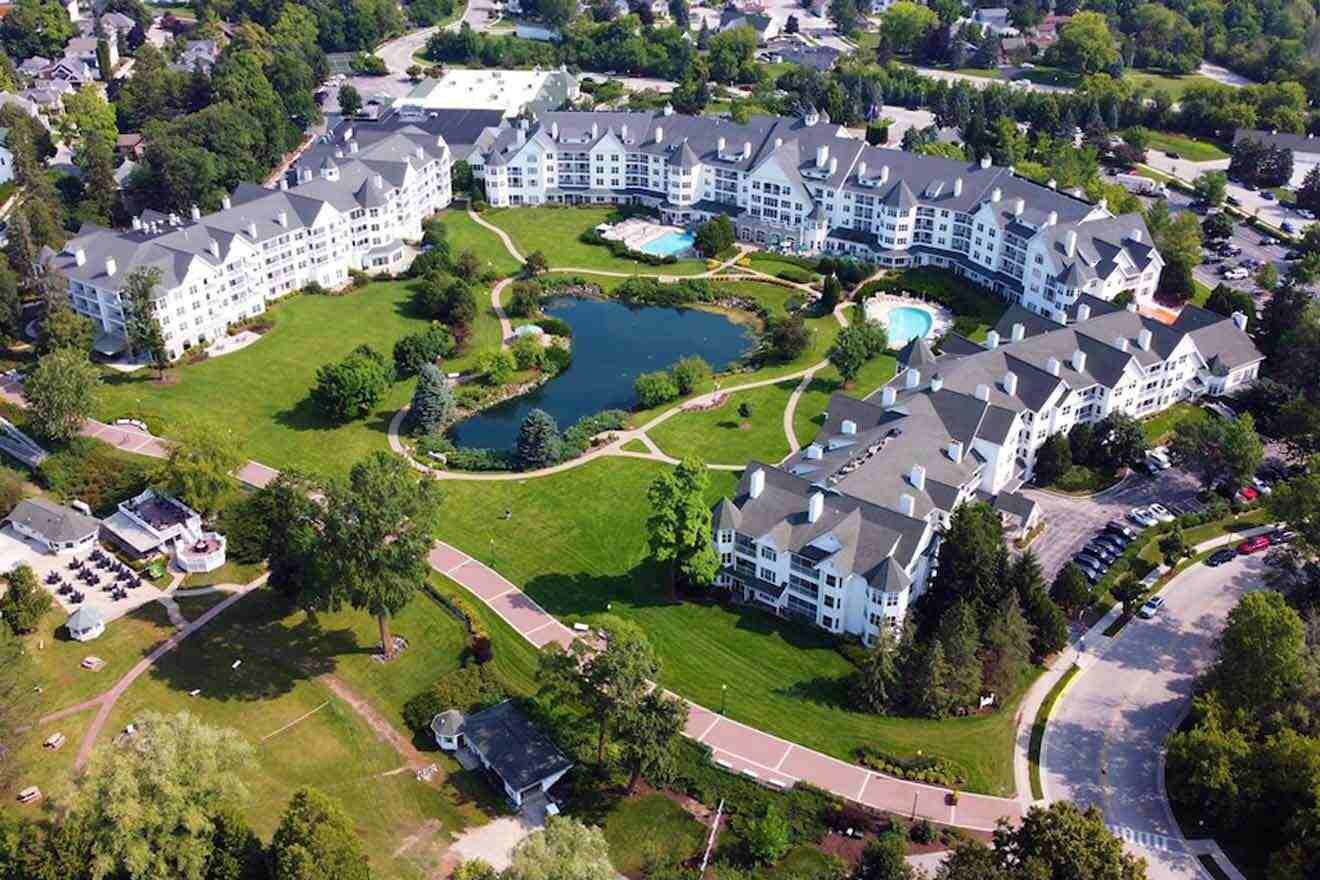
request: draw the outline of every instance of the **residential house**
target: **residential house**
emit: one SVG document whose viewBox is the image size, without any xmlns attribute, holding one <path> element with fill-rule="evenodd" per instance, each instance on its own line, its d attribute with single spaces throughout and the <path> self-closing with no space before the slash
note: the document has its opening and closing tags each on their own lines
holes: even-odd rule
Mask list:
<svg viewBox="0 0 1320 880">
<path fill-rule="evenodd" d="M 96 79 L 109 80 L 119 62 L 117 39 L 106 39 L 105 42 L 110 70 L 101 70 L 98 48 L 102 40 L 94 36 L 74 37 L 65 45 L 63 61 L 80 62 L 93 72 L 91 78 Z M 50 78 L 52 74 L 48 71 L 46 75 Z M 56 62 L 57 67 L 62 62 Z"/>
<path fill-rule="evenodd" d="M 1003 37 L 1019 36 L 1020 31 L 1011 24 L 1009 8 L 1001 7 L 995 8 L 979 8 L 973 13 L 971 21 L 981 27 L 983 31 Z"/>
<path fill-rule="evenodd" d="M 511 701 L 506 700 L 487 709 L 464 716 L 454 709 L 435 716 L 431 725 L 432 733 L 441 748 L 450 751 L 467 747 L 500 782 L 507 796 L 515 807 L 522 807 L 528 798 L 542 796 L 574 765 Z"/>
<path fill-rule="evenodd" d="M 782 35 L 769 41 L 766 46 L 765 57 L 772 62 L 799 64 L 823 72 L 832 69 L 843 55 L 842 51 L 832 46 L 816 45 L 809 45 L 799 38 L 789 37 Z"/>
<path fill-rule="evenodd" d="M 19 72 L 30 78 L 39 78 L 51 65 L 53 60 L 40 56 L 32 56 L 21 62 L 18 66 Z"/>
<path fill-rule="evenodd" d="M 126 159 L 140 160 L 145 152 L 146 142 L 141 132 L 128 132 L 119 134 L 116 143 L 116 151 L 119 156 Z"/>
<path fill-rule="evenodd" d="M 725 31 L 740 27 L 749 27 L 756 32 L 758 43 L 764 43 L 779 34 L 782 28 L 782 23 L 776 18 L 768 15 L 745 12 L 735 9 L 725 9 L 721 14 L 718 26 L 718 31 Z"/>
<path fill-rule="evenodd" d="M 95 542 L 101 522 L 85 513 L 38 497 L 21 500 L 5 519 L 15 532 L 40 544 L 48 553 L 69 553 L 90 547 Z"/>
<path fill-rule="evenodd" d="M 14 176 L 14 156 L 8 147 L 8 138 L 9 132 L 8 128 L 0 127 L 0 184 L 8 183 Z"/>
<path fill-rule="evenodd" d="M 176 61 L 169 66 L 173 69 L 194 72 L 198 71 L 209 75 L 220 54 L 220 48 L 215 40 L 188 40 Z"/>
</svg>

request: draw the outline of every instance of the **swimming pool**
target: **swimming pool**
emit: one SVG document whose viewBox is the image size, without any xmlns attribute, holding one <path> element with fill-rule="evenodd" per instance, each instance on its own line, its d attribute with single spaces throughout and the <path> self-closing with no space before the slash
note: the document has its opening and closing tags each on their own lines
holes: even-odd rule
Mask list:
<svg viewBox="0 0 1320 880">
<path fill-rule="evenodd" d="M 670 232 L 659 238 L 643 244 L 640 248 L 641 252 L 659 256 L 670 256 L 679 254 L 691 248 L 695 241 L 694 235 L 686 232 Z"/>
<path fill-rule="evenodd" d="M 930 332 L 934 323 L 931 314 L 923 309 L 903 306 L 890 309 L 885 317 L 889 344 L 894 349 L 900 348 L 915 338 L 925 338 Z"/>
</svg>

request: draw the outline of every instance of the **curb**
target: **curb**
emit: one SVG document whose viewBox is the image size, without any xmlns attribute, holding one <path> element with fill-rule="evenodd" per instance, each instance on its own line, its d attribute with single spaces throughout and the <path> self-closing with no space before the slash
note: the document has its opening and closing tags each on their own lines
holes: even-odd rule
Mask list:
<svg viewBox="0 0 1320 880">
<path fill-rule="evenodd" d="M 1045 758 L 1048 751 L 1051 729 L 1049 721 L 1055 709 L 1063 700 L 1069 691 L 1085 672 L 1086 668 L 1078 663 L 1075 657 L 1072 666 L 1078 670 L 1064 685 L 1055 698 L 1054 702 L 1050 707 L 1050 711 L 1043 720 L 1044 728 L 1042 735 L 1040 753 L 1037 765 L 1039 769 L 1042 796 L 1041 802 L 1048 804 L 1054 800 L 1049 794 L 1046 774 L 1044 770 L 1046 763 Z M 1041 719 L 1033 719 L 1033 728 L 1036 722 Z M 1063 674 L 1068 675 L 1069 670 L 1065 670 Z"/>
</svg>

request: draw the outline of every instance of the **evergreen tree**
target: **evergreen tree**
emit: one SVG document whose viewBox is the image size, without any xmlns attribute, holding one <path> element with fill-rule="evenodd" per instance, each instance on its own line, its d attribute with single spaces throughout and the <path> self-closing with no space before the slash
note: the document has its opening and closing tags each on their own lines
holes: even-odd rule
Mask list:
<svg viewBox="0 0 1320 880">
<path fill-rule="evenodd" d="M 986 632 L 985 645 L 987 655 L 986 682 L 989 688 L 1001 702 L 1014 692 L 1029 661 L 1032 648 L 1032 630 L 1024 616 L 1015 591 L 1009 591 L 1001 602 Z"/>
<path fill-rule="evenodd" d="M 1094 600 L 1090 587 L 1081 569 L 1070 562 L 1058 573 L 1052 586 L 1051 593 L 1055 601 L 1061 606 L 1076 615 L 1085 610 Z"/>
<path fill-rule="evenodd" d="M 162 375 L 169 362 L 163 331 L 155 313 L 153 294 L 160 278 L 160 270 L 152 267 L 136 269 L 127 279 L 122 295 L 126 308 L 126 329 L 129 342 L 135 354 L 147 357 Z"/>
<path fill-rule="evenodd" d="M 997 605 L 1001 591 L 1001 577 L 1007 562 L 1007 550 L 1004 543 L 1002 523 L 998 514 L 985 503 L 961 504 L 954 511 L 939 550 L 939 567 L 932 584 L 916 602 L 923 636 L 938 626 L 947 609 L 961 599 L 970 602 L 980 621 L 986 620 L 991 610 Z"/>
<path fill-rule="evenodd" d="M 953 698 L 949 689 L 949 681 L 953 673 L 944 655 L 944 650 L 939 640 L 934 640 L 921 654 L 912 683 L 912 698 L 914 707 L 920 714 L 937 719 L 942 719 L 948 715 L 953 705 Z"/>
<path fill-rule="evenodd" d="M 6 254 L 11 269 L 17 274 L 24 290 L 30 292 L 34 290 L 37 271 L 38 248 L 33 239 L 26 212 L 17 209 L 12 214 L 7 232 L 8 241 L 6 249 Z"/>
<path fill-rule="evenodd" d="M 879 633 L 869 650 L 856 676 L 853 691 L 853 700 L 855 704 L 871 712 L 884 713 L 903 703 L 903 680 L 899 670 L 899 644 L 891 628 L 882 624 Z"/>
<path fill-rule="evenodd" d="M 1034 471 L 1035 480 L 1041 485 L 1052 485 L 1072 466 L 1071 449 L 1067 436 L 1061 433 L 1057 433 L 1050 436 L 1041 447 L 1037 454 Z"/>
<path fill-rule="evenodd" d="M 369 861 L 351 821 L 343 811 L 338 801 L 314 789 L 304 788 L 296 792 L 286 808 L 280 823 L 274 834 L 270 849 L 270 875 L 273 880 L 368 880 L 372 877 Z"/>
<path fill-rule="evenodd" d="M 456 410 L 456 403 L 448 382 L 441 370 L 435 364 L 426 364 L 420 369 L 409 413 L 413 433 L 420 435 L 436 434 L 444 431 L 453 420 Z"/>
<path fill-rule="evenodd" d="M 524 470 L 533 470 L 550 466 L 559 461 L 561 448 L 561 439 L 555 419 L 543 410 L 536 408 L 530 411 L 520 427 L 516 441 L 515 454 L 519 466 Z"/>
<path fill-rule="evenodd" d="M 1059 607 L 1050 596 L 1045 584 L 1042 571 L 1034 551 L 1028 549 L 1014 561 L 1008 572 L 1007 581 L 1018 597 L 1019 603 L 1032 632 L 1032 652 L 1035 657 L 1041 657 L 1062 649 L 1067 642 L 1068 632 L 1066 619 Z"/>
<path fill-rule="evenodd" d="M 23 306 L 17 275 L 10 268 L 6 258 L 0 253 L 0 343 L 11 343 L 23 339 Z"/>
<path fill-rule="evenodd" d="M 968 602 L 960 600 L 946 611 L 940 622 L 938 640 L 949 669 L 947 684 L 950 701 L 954 707 L 975 707 L 980 695 L 983 675 L 982 666 L 978 653 L 980 642 L 977 617 Z"/>
</svg>

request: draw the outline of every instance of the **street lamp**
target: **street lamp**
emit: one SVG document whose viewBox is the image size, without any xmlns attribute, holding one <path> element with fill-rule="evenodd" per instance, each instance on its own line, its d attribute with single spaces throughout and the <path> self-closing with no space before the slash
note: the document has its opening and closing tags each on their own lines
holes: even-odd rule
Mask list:
<svg viewBox="0 0 1320 880">
<path fill-rule="evenodd" d="M 720 714 L 724 716 L 727 702 L 727 684 L 722 684 L 721 687 L 722 694 L 721 703 L 721 709 Z"/>
</svg>

